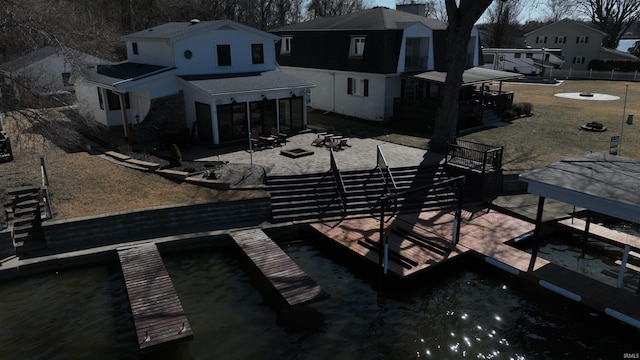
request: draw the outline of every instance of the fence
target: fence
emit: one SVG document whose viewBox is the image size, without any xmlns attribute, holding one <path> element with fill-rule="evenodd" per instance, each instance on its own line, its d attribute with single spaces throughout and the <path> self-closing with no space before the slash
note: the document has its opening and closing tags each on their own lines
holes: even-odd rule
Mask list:
<svg viewBox="0 0 640 360">
<path fill-rule="evenodd" d="M 630 72 L 623 72 L 614 70 L 608 71 L 580 70 L 571 69 L 571 68 L 569 69 L 549 69 L 545 73 L 545 77 L 560 79 L 577 79 L 600 80 L 636 81 L 640 81 L 640 75 L 638 71 Z"/>
</svg>

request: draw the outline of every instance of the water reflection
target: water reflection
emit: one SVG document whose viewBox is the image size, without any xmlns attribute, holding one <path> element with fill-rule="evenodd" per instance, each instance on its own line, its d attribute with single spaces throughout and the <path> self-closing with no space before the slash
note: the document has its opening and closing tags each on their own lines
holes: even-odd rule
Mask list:
<svg viewBox="0 0 640 360">
<path fill-rule="evenodd" d="M 594 314 L 574 303 L 549 293 L 536 293 L 522 286 L 514 278 L 472 260 L 459 261 L 401 286 L 387 286 L 384 297 L 378 297 L 377 276 L 369 274 L 350 257 L 342 257 L 300 241 L 284 246 L 286 253 L 332 297 L 312 305 L 308 314 L 321 314 L 324 322 L 320 327 L 292 328 L 283 325 L 281 310 L 268 293 L 257 291 L 266 287 L 263 281 L 255 279 L 239 251 L 232 249 L 174 254 L 163 257 L 194 332 L 193 341 L 148 358 L 187 359 L 354 359 L 404 359 L 417 358 L 450 359 L 466 357 L 485 359 L 502 358 L 620 358 L 624 352 L 638 352 L 637 330 L 604 316 Z M 1 303 L 0 310 L 0 353 L 3 358 L 137 358 L 137 345 L 124 287 L 118 266 L 109 266 L 70 270 L 63 273 L 0 284 Z"/>
</svg>

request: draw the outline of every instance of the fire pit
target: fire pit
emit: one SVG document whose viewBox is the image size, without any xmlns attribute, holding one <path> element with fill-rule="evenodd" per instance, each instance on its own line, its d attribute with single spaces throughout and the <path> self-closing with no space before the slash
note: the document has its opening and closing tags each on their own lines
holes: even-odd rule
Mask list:
<svg viewBox="0 0 640 360">
<path fill-rule="evenodd" d="M 607 129 L 602 123 L 593 121 L 595 122 L 590 122 L 586 124 L 581 126 L 581 129 L 589 131 L 602 132 L 607 130 Z"/>
<path fill-rule="evenodd" d="M 293 148 L 295 149 L 286 150 L 282 150 L 279 154 L 292 158 L 297 158 L 307 156 L 314 154 L 314 152 L 312 151 L 307 150 L 299 148 Z"/>
</svg>

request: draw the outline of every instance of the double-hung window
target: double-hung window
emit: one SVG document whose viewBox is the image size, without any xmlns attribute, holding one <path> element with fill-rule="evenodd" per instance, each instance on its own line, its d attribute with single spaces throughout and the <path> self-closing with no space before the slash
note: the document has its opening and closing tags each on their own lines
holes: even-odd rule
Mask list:
<svg viewBox="0 0 640 360">
<path fill-rule="evenodd" d="M 347 89 L 347 93 L 351 95 L 362 96 L 368 96 L 369 90 L 369 79 L 359 79 L 350 77 L 348 80 Z"/>
<path fill-rule="evenodd" d="M 218 66 L 230 66 L 231 64 L 231 56 L 230 45 L 226 44 L 219 44 L 221 45 L 217 45 L 217 60 Z"/>
<path fill-rule="evenodd" d="M 257 44 L 252 44 L 251 46 L 252 58 L 252 64 L 263 64 L 264 62 L 264 57 L 263 44 L 259 43 Z"/>
<path fill-rule="evenodd" d="M 350 42 L 349 58 L 361 58 L 363 55 L 365 47 L 365 43 L 366 37 L 364 36 L 352 36 Z"/>
<path fill-rule="evenodd" d="M 283 36 L 282 38 L 281 45 L 280 54 L 283 55 L 289 55 L 291 54 L 292 36 Z"/>
</svg>

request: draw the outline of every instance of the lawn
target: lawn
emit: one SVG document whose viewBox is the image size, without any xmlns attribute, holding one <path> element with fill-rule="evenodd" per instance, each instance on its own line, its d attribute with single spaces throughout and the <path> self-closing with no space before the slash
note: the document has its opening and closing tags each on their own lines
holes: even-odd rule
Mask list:
<svg viewBox="0 0 640 360">
<path fill-rule="evenodd" d="M 9 200 L 5 192 L 8 187 L 41 184 L 40 155 L 44 155 L 51 181 L 49 189 L 56 218 L 70 218 L 158 206 L 232 200 L 265 195 L 260 191 L 220 191 L 202 188 L 194 185 L 176 183 L 156 175 L 129 169 L 81 151 L 64 151 L 51 142 L 31 131 L 27 125 L 19 131 L 9 128 L 17 160 L 7 163 L 0 163 L 0 199 L 3 204 Z M 589 152 L 608 152 L 611 136 L 620 134 L 623 112 L 626 83 L 605 81 L 567 81 L 559 86 L 526 85 L 505 83 L 502 90 L 515 91 L 515 102 L 532 102 L 534 116 L 518 119 L 503 127 L 478 131 L 460 137 L 464 139 L 504 147 L 504 166 L 506 170 L 519 171 L 531 169 L 568 157 Z M 399 131 L 382 125 L 341 116 L 333 116 L 312 110 L 308 115 L 309 126 L 351 131 L 354 136 L 372 137 L 414 147 L 426 149 L 429 139 L 427 133 Z M 633 125 L 624 125 L 621 155 L 640 159 L 640 119 Z M 582 92 L 601 93 L 619 96 L 619 100 L 602 102 L 559 98 L 553 95 L 561 92 Z M 640 114 L 640 83 L 629 83 L 626 114 Z M 591 121 L 601 121 L 609 130 L 601 133 L 581 131 L 579 126 Z"/>
<path fill-rule="evenodd" d="M 611 81 L 584 81 L 570 80 L 556 86 L 508 83 L 503 83 L 502 91 L 514 91 L 514 102 L 529 102 L 533 104 L 533 116 L 521 118 L 513 121 L 506 126 L 478 131 L 459 136 L 463 139 L 504 147 L 504 169 L 510 171 L 521 171 L 539 167 L 569 157 L 590 152 L 609 152 L 609 147 L 612 136 L 620 135 L 622 124 L 626 88 L 628 84 L 625 118 L 630 114 L 640 114 L 640 83 L 631 83 Z M 310 126 L 333 127 L 340 130 L 348 129 L 352 132 L 425 149 L 429 141 L 428 134 L 416 132 L 410 133 L 342 117 L 334 117 L 316 112 L 311 112 L 308 117 Z M 621 156 L 640 159 L 640 120 L 636 119 L 635 125 L 623 125 Z M 557 97 L 553 94 L 564 92 L 597 93 L 618 96 L 618 100 L 610 101 L 576 100 Z M 592 121 L 600 122 L 609 129 L 604 132 L 588 132 L 580 129 L 580 126 Z"/>
</svg>

